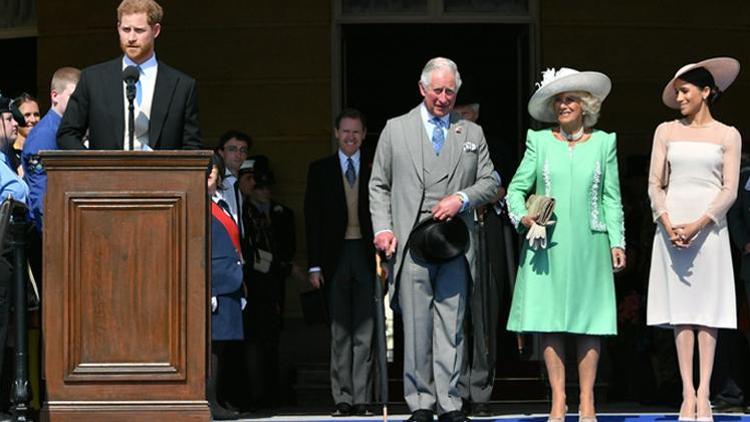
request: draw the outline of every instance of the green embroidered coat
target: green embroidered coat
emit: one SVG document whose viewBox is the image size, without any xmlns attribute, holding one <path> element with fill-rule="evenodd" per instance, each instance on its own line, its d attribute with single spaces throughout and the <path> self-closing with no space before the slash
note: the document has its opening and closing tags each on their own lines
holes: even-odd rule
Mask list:
<svg viewBox="0 0 750 422">
<path fill-rule="evenodd" d="M 550 130 L 528 131 L 525 155 L 508 188 L 507 199 L 511 219 L 521 233 L 526 231 L 520 220 L 526 213 L 525 200 L 532 193 L 551 196 L 557 201 L 552 219 L 556 223 L 547 229 L 547 248 L 534 251 L 525 241 L 519 258 L 519 267 L 507 328 L 519 332 L 565 332 L 596 335 L 614 335 L 617 331 L 616 306 L 612 268 L 611 248 L 625 248 L 624 223 L 619 184 L 615 134 L 594 130 L 589 140 L 569 148 L 567 143 L 557 140 Z"/>
</svg>

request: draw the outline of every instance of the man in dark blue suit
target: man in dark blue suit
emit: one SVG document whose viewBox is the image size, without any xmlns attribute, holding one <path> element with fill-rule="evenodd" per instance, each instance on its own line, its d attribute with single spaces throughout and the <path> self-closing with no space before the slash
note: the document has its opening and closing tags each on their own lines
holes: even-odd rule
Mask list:
<svg viewBox="0 0 750 422">
<path fill-rule="evenodd" d="M 365 118 L 358 110 L 344 109 L 336 119 L 334 131 L 339 147 L 337 153 L 312 163 L 309 168 L 305 198 L 305 216 L 310 283 L 315 289 L 327 286 L 331 321 L 331 386 L 336 409 L 332 416 L 372 415 L 366 406 L 371 401 L 372 387 L 372 346 L 374 315 L 374 260 L 373 231 L 369 208 L 368 185 L 370 170 L 359 151 L 366 134 Z"/>
</svg>

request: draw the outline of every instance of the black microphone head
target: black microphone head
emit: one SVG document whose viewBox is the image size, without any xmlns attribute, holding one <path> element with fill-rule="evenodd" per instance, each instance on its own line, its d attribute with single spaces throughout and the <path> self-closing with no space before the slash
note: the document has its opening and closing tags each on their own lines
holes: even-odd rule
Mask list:
<svg viewBox="0 0 750 422">
<path fill-rule="evenodd" d="M 123 70 L 122 75 L 123 80 L 127 83 L 134 83 L 138 81 L 140 72 L 136 66 L 128 66 Z"/>
</svg>

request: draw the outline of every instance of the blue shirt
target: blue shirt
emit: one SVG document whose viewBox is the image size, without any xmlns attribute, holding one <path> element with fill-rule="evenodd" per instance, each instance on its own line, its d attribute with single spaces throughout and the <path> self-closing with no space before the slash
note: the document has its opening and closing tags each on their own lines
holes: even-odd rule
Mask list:
<svg viewBox="0 0 750 422">
<path fill-rule="evenodd" d="M 56 140 L 56 134 L 62 118 L 53 108 L 47 113 L 31 131 L 25 142 L 21 156 L 22 165 L 24 170 L 24 177 L 29 189 L 29 210 L 31 218 L 39 232 L 42 233 L 42 220 L 44 208 L 44 202 L 47 186 L 47 177 L 46 172 L 39 158 L 39 152 L 43 150 L 59 150 Z"/>
<path fill-rule="evenodd" d="M 437 118 L 437 116 L 433 116 L 427 109 L 423 101 L 420 105 L 420 113 L 423 125 L 427 133 L 427 139 L 432 139 L 433 132 L 436 126 L 432 119 Z M 447 114 L 439 119 L 443 121 L 442 129 L 445 141 L 448 139 L 448 132 L 450 125 L 450 114 Z M 468 195 L 461 191 L 455 193 L 462 198 L 463 202 L 459 212 L 465 211 L 470 206 Z"/>
<path fill-rule="evenodd" d="M 352 158 L 353 165 L 355 172 L 355 176 L 359 177 L 359 170 L 360 166 L 361 154 L 359 149 L 350 157 L 346 156 L 341 149 L 338 149 L 338 155 L 342 172 L 345 176 L 348 165 L 348 158 Z"/>
<path fill-rule="evenodd" d="M 422 118 L 422 122 L 425 129 L 427 133 L 427 138 L 431 140 L 432 138 L 433 132 L 436 126 L 432 120 L 438 116 L 433 116 L 427 109 L 423 102 L 420 106 L 420 114 Z M 450 125 L 450 114 L 447 114 L 439 119 L 443 121 L 442 129 L 445 140 L 448 136 L 448 132 Z"/>
<path fill-rule="evenodd" d="M 0 164 L 0 200 L 5 200 L 10 194 L 17 201 L 27 203 L 28 191 L 28 187 L 24 181 L 15 173 L 10 166 L 8 158 L 5 154 L 2 154 L 2 164 Z"/>
</svg>

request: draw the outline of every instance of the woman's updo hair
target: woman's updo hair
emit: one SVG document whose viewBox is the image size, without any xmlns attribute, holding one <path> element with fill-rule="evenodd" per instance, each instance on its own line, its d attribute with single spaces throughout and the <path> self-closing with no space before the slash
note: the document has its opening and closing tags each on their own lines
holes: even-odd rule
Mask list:
<svg viewBox="0 0 750 422">
<path fill-rule="evenodd" d="M 602 101 L 585 91 L 573 91 L 568 93 L 580 99 L 581 106 L 583 113 L 583 126 L 587 128 L 593 127 L 598 121 L 602 105 Z M 549 107 L 554 111 L 554 106 L 556 95 L 549 100 Z"/>
<path fill-rule="evenodd" d="M 222 183 L 225 176 L 226 169 L 224 161 L 220 154 L 215 151 L 208 166 L 206 172 L 206 177 L 208 177 L 212 171 L 213 167 L 216 167 L 218 171 L 217 190 L 223 190 Z"/>
<path fill-rule="evenodd" d="M 708 86 L 711 91 L 707 99 L 708 106 L 712 106 L 718 99 L 722 93 L 716 85 L 712 74 L 708 70 L 703 67 L 699 67 L 690 70 L 676 78 L 696 86 L 701 90 Z"/>
</svg>

